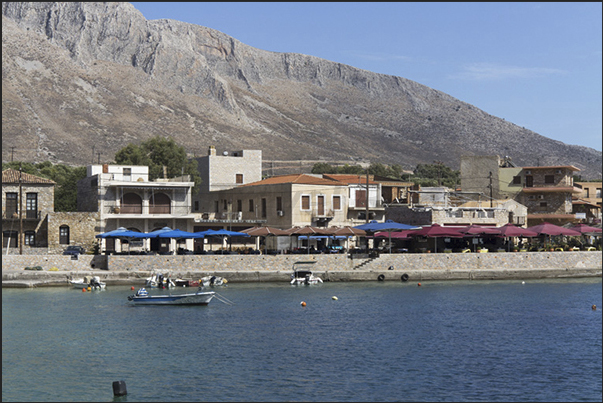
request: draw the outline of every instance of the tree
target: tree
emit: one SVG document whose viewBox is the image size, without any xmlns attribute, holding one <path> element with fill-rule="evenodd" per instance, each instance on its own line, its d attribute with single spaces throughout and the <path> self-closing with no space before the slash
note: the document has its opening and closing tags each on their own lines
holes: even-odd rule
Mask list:
<svg viewBox="0 0 603 403">
<path fill-rule="evenodd" d="M 460 171 L 455 171 L 436 160 L 434 164 L 418 164 L 415 169 L 413 175 L 411 175 L 410 180 L 424 187 L 428 187 L 445 186 L 451 188 L 455 188 L 460 183 Z"/>
<path fill-rule="evenodd" d="M 197 161 L 193 159 L 189 160 L 184 147 L 177 145 L 173 139 L 157 136 L 137 146 L 131 143 L 117 152 L 115 156 L 116 163 L 124 165 L 144 165 L 149 167 L 149 180 L 153 180 L 164 176 L 164 166 L 165 168 L 165 174 L 169 179 L 181 175 L 190 175 L 195 184 L 195 191 L 201 182 L 197 167 Z"/>
</svg>

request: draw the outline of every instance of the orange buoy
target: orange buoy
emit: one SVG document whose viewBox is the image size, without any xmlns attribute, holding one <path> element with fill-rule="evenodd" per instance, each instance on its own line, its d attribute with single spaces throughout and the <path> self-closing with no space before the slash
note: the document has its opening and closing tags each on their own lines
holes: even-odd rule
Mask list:
<svg viewBox="0 0 603 403">
<path fill-rule="evenodd" d="M 86 292 L 86 288 L 84 288 L 83 287 L 82 292 Z"/>
<path fill-rule="evenodd" d="M 418 286 L 421 286 L 421 283 L 418 283 Z"/>
<path fill-rule="evenodd" d="M 306 302 L 302 301 L 301 304 L 302 307 L 305 307 L 306 306 Z"/>
<path fill-rule="evenodd" d="M 136 288 L 133 286 L 131 286 L 131 290 L 134 290 Z"/>
</svg>

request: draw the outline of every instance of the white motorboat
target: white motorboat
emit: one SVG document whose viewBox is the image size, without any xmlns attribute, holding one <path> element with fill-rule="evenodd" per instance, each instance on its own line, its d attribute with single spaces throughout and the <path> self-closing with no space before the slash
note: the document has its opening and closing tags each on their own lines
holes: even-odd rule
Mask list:
<svg viewBox="0 0 603 403">
<path fill-rule="evenodd" d="M 201 291 L 200 287 L 197 292 L 193 293 L 179 294 L 174 294 L 158 295 L 149 295 L 145 288 L 141 288 L 134 295 L 128 296 L 128 300 L 132 302 L 135 305 L 208 305 L 211 300 L 216 293 L 212 291 Z"/>
<path fill-rule="evenodd" d="M 89 287 L 94 290 L 102 290 L 106 288 L 106 283 L 101 281 L 99 276 L 84 276 L 84 278 L 70 280 L 70 284 L 77 289 L 87 288 Z"/>
<path fill-rule="evenodd" d="M 291 285 L 314 285 L 323 283 L 323 280 L 321 278 L 314 275 L 311 270 L 308 269 L 309 265 L 312 265 L 316 263 L 316 261 L 300 261 L 293 264 L 293 273 L 291 276 Z"/>
<path fill-rule="evenodd" d="M 175 287 L 175 283 L 171 279 L 169 276 L 169 273 L 152 273 L 152 275 L 146 279 L 145 286 L 151 288 L 166 288 Z"/>
<path fill-rule="evenodd" d="M 200 282 L 202 286 L 206 287 L 211 286 L 211 287 L 225 285 L 228 281 L 222 277 L 216 276 L 206 276 L 201 278 Z"/>
</svg>

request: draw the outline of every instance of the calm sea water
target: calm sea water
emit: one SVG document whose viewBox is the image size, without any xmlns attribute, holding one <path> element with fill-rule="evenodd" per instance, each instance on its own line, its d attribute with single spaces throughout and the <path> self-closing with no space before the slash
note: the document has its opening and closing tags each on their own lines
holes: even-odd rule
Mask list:
<svg viewBox="0 0 603 403">
<path fill-rule="evenodd" d="M 157 306 L 133 307 L 128 304 L 129 287 L 109 285 L 105 291 L 84 293 L 70 288 L 2 289 L 2 401 L 547 401 L 602 401 L 602 287 L 601 278 L 539 281 L 426 282 L 422 284 L 395 282 L 327 283 L 314 287 L 293 287 L 286 284 L 230 284 L 215 290 L 235 304 L 229 306 L 215 299 L 207 306 L 191 307 Z M 129 394 L 123 397 L 113 397 L 112 382 L 124 380 Z"/>
</svg>

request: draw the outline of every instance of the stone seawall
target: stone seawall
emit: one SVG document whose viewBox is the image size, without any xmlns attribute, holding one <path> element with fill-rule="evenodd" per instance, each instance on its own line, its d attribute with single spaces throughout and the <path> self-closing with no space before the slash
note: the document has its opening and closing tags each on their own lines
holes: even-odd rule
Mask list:
<svg viewBox="0 0 603 403">
<path fill-rule="evenodd" d="M 196 279 L 206 275 L 218 275 L 226 278 L 231 282 L 283 282 L 289 280 L 293 263 L 300 261 L 315 261 L 311 269 L 326 281 L 377 281 L 382 274 L 384 281 L 400 281 L 403 274 L 407 274 L 410 281 L 441 280 L 474 280 L 579 277 L 601 277 L 603 253 L 598 252 L 517 252 L 481 254 L 382 254 L 379 258 L 359 259 L 350 259 L 345 255 L 232 255 L 105 256 L 82 255 L 76 260 L 68 256 L 57 255 L 39 256 L 2 256 L 2 287 L 24 287 L 48 285 L 67 285 L 70 278 L 96 274 L 109 284 L 142 284 L 152 271 L 170 272 L 173 277 Z M 24 270 L 38 265 L 43 270 Z"/>
</svg>

